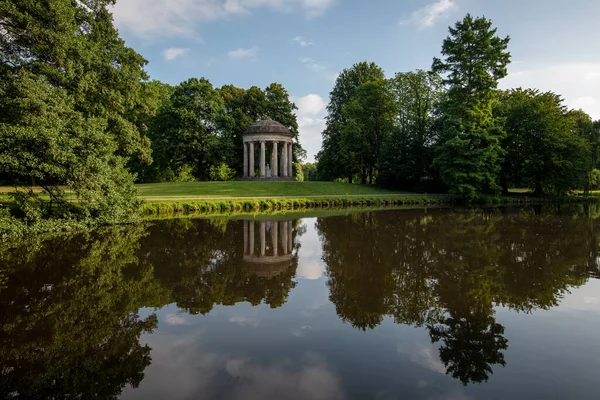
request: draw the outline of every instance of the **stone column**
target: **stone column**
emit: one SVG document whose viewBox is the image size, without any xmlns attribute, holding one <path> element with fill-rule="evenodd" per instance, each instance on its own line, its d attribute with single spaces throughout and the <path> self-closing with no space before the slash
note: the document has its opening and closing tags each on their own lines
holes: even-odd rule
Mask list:
<svg viewBox="0 0 600 400">
<path fill-rule="evenodd" d="M 245 143 L 243 143 L 243 177 L 248 177 L 248 153 L 247 144 Z"/>
<path fill-rule="evenodd" d="M 249 221 L 245 220 L 243 222 L 243 227 L 244 245 L 244 254 L 247 254 L 248 250 L 248 222 Z"/>
<path fill-rule="evenodd" d="M 287 253 L 287 245 L 288 239 L 287 241 L 288 233 L 287 226 L 288 222 L 286 221 L 282 221 L 282 240 L 283 254 L 286 255 Z"/>
<path fill-rule="evenodd" d="M 260 230 L 260 255 L 264 257 L 265 256 L 266 244 L 266 230 L 265 221 L 261 221 L 259 222 Z"/>
<path fill-rule="evenodd" d="M 291 141 L 288 145 L 288 153 L 289 151 L 288 158 L 288 175 L 289 177 L 293 177 L 293 168 L 292 166 L 293 162 L 293 158 L 292 143 Z"/>
<path fill-rule="evenodd" d="M 260 145 L 260 165 L 259 167 L 260 177 L 263 178 L 265 177 L 266 168 L 265 163 L 265 155 L 266 157 L 265 150 L 265 142 L 261 140 Z"/>
<path fill-rule="evenodd" d="M 278 177 L 278 144 L 277 142 L 273 142 L 272 161 L 273 159 L 271 166 L 272 173 L 272 177 Z"/>
<path fill-rule="evenodd" d="M 289 244 L 288 242 L 289 248 L 289 252 L 292 253 L 293 251 L 293 224 L 291 220 L 289 223 L 289 234 L 288 238 Z"/>
<path fill-rule="evenodd" d="M 287 148 L 288 145 L 287 142 L 284 142 L 282 148 L 282 161 L 281 159 L 282 169 L 281 174 L 284 178 L 288 176 L 287 169 L 288 165 L 287 161 L 287 157 L 288 153 Z"/>
<path fill-rule="evenodd" d="M 255 229 L 255 223 L 252 219 L 252 221 L 249 221 L 249 254 L 252 255 L 254 254 L 254 249 Z"/>
<path fill-rule="evenodd" d="M 254 149 L 254 144 L 253 142 L 249 142 L 249 172 L 248 176 L 251 177 L 255 177 L 255 173 L 254 158 L 255 154 Z"/>
<path fill-rule="evenodd" d="M 273 254 L 276 258 L 278 255 L 278 229 L 279 221 L 274 221 L 271 230 L 271 236 L 273 248 Z"/>
</svg>

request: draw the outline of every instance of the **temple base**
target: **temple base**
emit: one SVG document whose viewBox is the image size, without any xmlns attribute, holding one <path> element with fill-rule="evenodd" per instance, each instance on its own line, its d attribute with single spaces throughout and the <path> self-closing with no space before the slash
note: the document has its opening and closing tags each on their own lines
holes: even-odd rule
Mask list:
<svg viewBox="0 0 600 400">
<path fill-rule="evenodd" d="M 239 180 L 241 181 L 295 181 L 297 180 L 293 177 L 245 177 L 241 179 Z"/>
</svg>

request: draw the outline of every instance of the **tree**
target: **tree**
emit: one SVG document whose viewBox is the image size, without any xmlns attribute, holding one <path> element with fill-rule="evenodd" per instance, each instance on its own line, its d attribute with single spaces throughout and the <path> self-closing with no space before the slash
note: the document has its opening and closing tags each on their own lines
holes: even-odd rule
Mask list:
<svg viewBox="0 0 600 400">
<path fill-rule="evenodd" d="M 452 193 L 468 201 L 485 193 L 495 193 L 500 190 L 496 182 L 500 169 L 502 153 L 499 143 L 501 136 L 492 112 L 498 80 L 506 76 L 510 55 L 507 49 L 509 38 L 498 38 L 490 20 L 483 18 L 474 18 L 469 14 L 461 21 L 457 22 L 454 28 L 449 27 L 450 35 L 443 42 L 442 50 L 445 60 L 435 58 L 432 67 L 433 72 L 445 75 L 443 83 L 448 89 L 447 99 L 440 106 L 443 116 L 441 138 L 435 161 L 440 170 L 442 178 Z"/>
<path fill-rule="evenodd" d="M 506 152 L 505 160 L 502 165 L 501 182 L 505 193 L 511 185 L 524 185 L 533 189 L 535 194 L 539 196 L 547 194 L 562 195 L 571 190 L 588 186 L 592 161 L 589 145 L 578 127 L 578 122 L 587 119 L 579 113 L 568 112 L 561 97 L 551 92 L 542 93 L 532 89 L 516 89 L 499 94 L 500 101 L 496 114 L 502 118 L 506 135 L 501 144 Z M 588 123 L 591 129 L 591 118 Z"/>
<path fill-rule="evenodd" d="M 154 121 L 151 131 L 152 144 L 156 159 L 161 169 L 171 168 L 177 176 L 189 166 L 192 170 L 193 176 L 200 180 L 210 180 L 210 167 L 219 166 L 224 160 L 223 152 L 230 147 L 222 128 L 224 121 L 224 103 L 219 91 L 214 89 L 208 80 L 192 78 L 176 87 L 169 101 L 158 113 Z"/>
<path fill-rule="evenodd" d="M 600 148 L 600 121 L 593 121 L 591 117 L 582 110 L 570 110 L 569 115 L 574 121 L 577 127 L 577 132 L 579 136 L 585 139 L 589 147 L 589 155 L 590 157 L 588 165 L 587 181 L 583 187 L 586 195 L 589 193 L 590 189 L 594 188 L 594 182 L 600 173 L 598 170 L 598 164 Z"/>
<path fill-rule="evenodd" d="M 102 215 L 107 219 L 120 219 L 136 207 L 135 194 L 132 185 L 133 177 L 123 167 L 129 158 L 151 162 L 149 141 L 139 128 L 146 112 L 143 82 L 148 78 L 143 68 L 147 60 L 125 45 L 112 23 L 112 17 L 107 7 L 115 1 L 74 2 L 67 0 L 0 2 L 0 137 L 0 173 L 19 185 L 41 185 L 50 196 L 60 215 L 65 215 L 67 208 L 59 184 L 69 186 L 84 202 L 80 208 L 90 215 Z M 27 197 L 25 214 L 46 216 L 54 207 L 32 211 L 32 205 L 42 203 L 38 196 L 30 191 Z"/>
<path fill-rule="evenodd" d="M 436 122 L 439 117 L 435 114 L 443 95 L 442 80 L 439 75 L 421 70 L 415 72 L 397 73 L 392 83 L 396 106 L 395 127 L 382 148 L 381 157 L 382 169 L 379 182 L 387 186 L 413 190 L 422 190 L 434 187 L 435 175 L 431 167 L 434 156 L 434 147 L 437 142 Z"/>
<path fill-rule="evenodd" d="M 343 131 L 348 130 L 347 119 L 348 113 L 344 114 L 344 109 L 354 98 L 357 90 L 363 83 L 384 80 L 385 76 L 382 69 L 374 63 L 360 62 L 351 68 L 343 70 L 336 80 L 335 86 L 330 94 L 330 102 L 327 107 L 328 114 L 325 131 L 322 133 L 323 139 L 322 149 L 317 156 L 318 169 L 322 174 L 323 178 L 328 179 L 347 178 L 351 183 L 357 170 L 353 156 L 345 153 L 341 149 L 341 139 Z"/>
<path fill-rule="evenodd" d="M 307 181 L 315 181 L 319 180 L 318 177 L 318 173 L 316 163 L 304 163 L 306 164 L 302 164 L 302 168 L 304 176 L 304 180 Z"/>
<path fill-rule="evenodd" d="M 227 126 L 225 133 L 230 139 L 226 142 L 231 145 L 226 151 L 226 161 L 230 168 L 236 171 L 238 175 L 242 175 L 242 136 L 245 130 L 260 119 L 272 119 L 281 123 L 289 129 L 293 136 L 295 142 L 294 149 L 294 160 L 301 160 L 306 154 L 299 142 L 297 120 L 294 111 L 298 108 L 289 98 L 289 94 L 280 83 L 272 83 L 264 90 L 254 86 L 248 89 L 238 88 L 232 85 L 225 85 L 219 89 L 224 101 L 227 118 Z"/>
<path fill-rule="evenodd" d="M 368 176 L 369 185 L 373 183 L 374 170 L 380 171 L 379 156 L 383 142 L 387 140 L 389 133 L 392 129 L 395 109 L 394 101 L 388 80 L 379 80 L 361 84 L 356 90 L 355 96 L 345 105 L 342 113 L 345 120 L 341 133 L 340 144 L 340 150 L 345 158 L 349 161 L 347 166 L 353 171 L 360 174 L 362 184 L 366 184 Z"/>
</svg>

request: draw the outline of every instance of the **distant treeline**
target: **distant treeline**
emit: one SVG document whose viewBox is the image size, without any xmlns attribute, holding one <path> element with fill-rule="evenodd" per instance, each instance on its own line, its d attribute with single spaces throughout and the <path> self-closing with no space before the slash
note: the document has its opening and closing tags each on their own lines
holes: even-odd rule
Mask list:
<svg viewBox="0 0 600 400">
<path fill-rule="evenodd" d="M 575 189 L 588 190 L 599 187 L 598 152 L 600 141 L 600 121 L 594 121 L 582 110 L 568 110 L 559 94 L 531 89 L 498 90 L 498 81 L 506 76 L 510 57 L 508 50 L 509 37 L 499 38 L 489 19 L 467 16 L 452 28 L 442 47 L 442 59 L 434 59 L 431 70 L 400 73 L 387 80 L 383 70 L 374 63 L 362 62 L 344 70 L 339 76 L 331 93 L 323 145 L 317 156 L 316 179 L 372 183 L 408 190 L 432 192 L 450 192 L 466 200 L 473 199 L 483 194 L 499 194 L 513 187 L 530 188 L 538 195 L 563 195 Z"/>
<path fill-rule="evenodd" d="M 191 181 L 225 181 L 242 177 L 243 155 L 242 133 L 251 125 L 258 120 L 267 118 L 276 120 L 284 125 L 292 132 L 295 143 L 294 160 L 298 160 L 306 156 L 298 140 L 298 126 L 294 112 L 297 108 L 289 98 L 289 94 L 281 84 L 273 83 L 263 90 L 257 87 L 245 89 L 229 85 L 214 89 L 209 80 L 192 78 L 175 86 L 152 82 L 162 93 L 161 103 L 158 107 L 156 114 L 149 118 L 147 136 L 151 144 L 153 163 L 149 164 L 133 164 L 131 167 L 140 182 Z"/>
<path fill-rule="evenodd" d="M 274 83 L 263 89 L 255 87 L 243 89 L 230 85 L 215 89 L 208 80 L 193 78 L 174 86 L 151 80 L 144 69 L 147 61 L 120 38 L 108 8 L 114 1 L 75 2 L 71 0 L 48 0 L 43 2 L 31 1 L 9 1 L 0 3 L 0 184 L 16 186 L 10 209 L 0 207 L 0 238 L 7 232 L 19 232 L 23 235 L 30 231 L 61 229 L 67 219 L 79 226 L 80 222 L 106 223 L 124 221 L 140 209 L 133 183 L 192 180 L 228 180 L 240 176 L 242 167 L 242 132 L 259 119 L 272 118 L 287 126 L 295 137 L 294 161 L 303 158 L 305 153 L 298 141 L 298 127 L 293 104 L 282 85 Z M 68 203 L 65 189 L 73 193 L 82 202 Z M 36 186 L 42 188 L 42 192 L 27 189 Z M 293 170 L 300 170 L 296 161 Z"/>
</svg>

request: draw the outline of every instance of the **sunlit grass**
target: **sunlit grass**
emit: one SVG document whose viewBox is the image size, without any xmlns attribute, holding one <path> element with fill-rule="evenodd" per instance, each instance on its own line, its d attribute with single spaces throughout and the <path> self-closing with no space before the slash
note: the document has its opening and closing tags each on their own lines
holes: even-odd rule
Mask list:
<svg viewBox="0 0 600 400">
<path fill-rule="evenodd" d="M 136 185 L 142 198 L 167 198 L 172 197 L 179 198 L 192 197 L 215 198 L 240 197 L 286 197 L 346 195 L 386 195 L 407 193 L 382 189 L 372 185 L 363 185 L 333 182 L 263 182 L 257 181 L 251 182 L 245 181 L 237 182 L 196 182 L 174 183 L 144 184 Z"/>
</svg>

